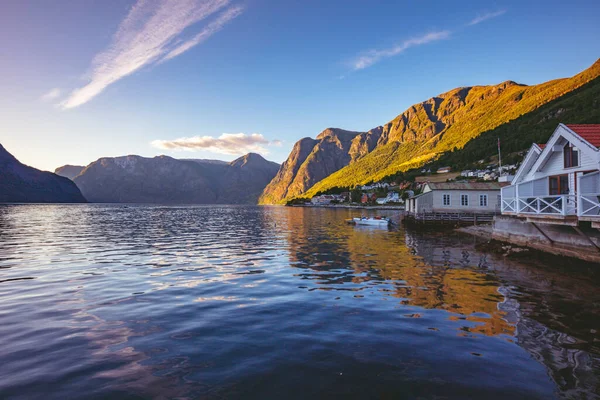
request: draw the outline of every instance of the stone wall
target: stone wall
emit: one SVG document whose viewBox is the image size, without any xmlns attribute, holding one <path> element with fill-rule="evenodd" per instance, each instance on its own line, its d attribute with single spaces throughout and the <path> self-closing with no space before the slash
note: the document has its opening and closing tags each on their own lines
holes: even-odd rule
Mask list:
<svg viewBox="0 0 600 400">
<path fill-rule="evenodd" d="M 598 230 L 587 227 L 576 227 L 536 223 L 535 225 L 520 218 L 505 216 L 496 216 L 493 223 L 492 238 L 497 240 L 537 249 L 554 254 L 578 258 L 583 260 L 600 263 L 600 251 L 596 246 L 600 246 L 600 234 Z"/>
</svg>

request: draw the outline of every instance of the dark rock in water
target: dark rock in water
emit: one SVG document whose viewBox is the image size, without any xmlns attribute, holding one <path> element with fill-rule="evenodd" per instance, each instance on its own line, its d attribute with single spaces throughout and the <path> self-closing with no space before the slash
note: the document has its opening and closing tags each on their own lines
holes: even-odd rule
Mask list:
<svg viewBox="0 0 600 400">
<path fill-rule="evenodd" d="M 185 160 L 164 156 L 149 158 L 134 155 L 112 158 L 102 158 L 90 164 L 75 177 L 74 181 L 90 202 L 121 203 L 193 204 L 256 204 L 258 197 L 264 188 L 275 175 L 280 166 L 276 163 L 268 161 L 258 154 L 250 153 L 229 163 L 212 160 Z"/>
<path fill-rule="evenodd" d="M 80 191 L 72 181 L 66 178 L 50 172 L 41 171 L 25 165 L 20 162 L 0 145 L 0 202 L 63 203 L 82 203 L 86 202 Z"/>
</svg>

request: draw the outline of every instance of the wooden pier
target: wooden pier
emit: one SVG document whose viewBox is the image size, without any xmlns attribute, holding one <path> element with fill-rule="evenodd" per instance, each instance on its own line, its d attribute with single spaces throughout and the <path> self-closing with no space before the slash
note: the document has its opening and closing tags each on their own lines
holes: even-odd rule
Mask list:
<svg viewBox="0 0 600 400">
<path fill-rule="evenodd" d="M 442 212 L 425 212 L 417 214 L 411 213 L 405 213 L 404 220 L 408 222 L 423 223 L 438 223 L 461 224 L 469 224 L 476 225 L 479 223 L 490 223 L 494 220 L 495 213 L 464 213 Z"/>
</svg>

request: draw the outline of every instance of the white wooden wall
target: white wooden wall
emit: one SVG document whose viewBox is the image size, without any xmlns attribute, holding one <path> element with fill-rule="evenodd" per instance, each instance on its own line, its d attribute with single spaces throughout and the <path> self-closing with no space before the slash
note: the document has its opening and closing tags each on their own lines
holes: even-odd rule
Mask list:
<svg viewBox="0 0 600 400">
<path fill-rule="evenodd" d="M 495 212 L 500 207 L 498 197 L 500 194 L 500 190 L 483 190 L 479 191 L 473 190 L 446 190 L 435 190 L 433 193 L 433 211 L 438 212 Z M 485 194 L 488 198 L 488 205 L 485 207 L 479 205 L 479 194 Z M 461 195 L 466 193 L 469 197 L 469 206 L 461 206 Z M 450 194 L 450 206 L 444 206 L 443 204 L 443 194 Z"/>
<path fill-rule="evenodd" d="M 419 213 L 427 212 L 431 212 L 432 210 L 433 197 L 433 193 L 434 192 L 430 191 L 423 194 L 415 199 L 415 208 L 414 212 Z"/>
</svg>

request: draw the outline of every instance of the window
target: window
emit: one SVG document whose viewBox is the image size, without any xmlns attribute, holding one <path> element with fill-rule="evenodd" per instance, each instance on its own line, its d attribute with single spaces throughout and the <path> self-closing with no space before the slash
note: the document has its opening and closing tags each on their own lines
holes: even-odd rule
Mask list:
<svg viewBox="0 0 600 400">
<path fill-rule="evenodd" d="M 462 194 L 461 197 L 461 206 L 468 206 L 469 204 L 469 195 L 467 194 Z"/>
<path fill-rule="evenodd" d="M 443 206 L 450 206 L 451 204 L 451 199 L 450 194 L 443 194 Z"/>
<path fill-rule="evenodd" d="M 559 175 L 555 176 L 549 176 L 549 195 L 560 195 L 569 193 L 569 182 L 568 175 Z"/>
<path fill-rule="evenodd" d="M 479 197 L 479 205 L 482 207 L 487 207 L 488 205 L 488 196 L 485 194 L 480 194 Z"/>
<path fill-rule="evenodd" d="M 567 143 L 564 148 L 563 150 L 564 162 L 564 168 L 568 168 L 575 167 L 579 166 L 579 152 L 577 148 L 573 146 L 569 143 Z"/>
</svg>

